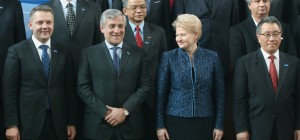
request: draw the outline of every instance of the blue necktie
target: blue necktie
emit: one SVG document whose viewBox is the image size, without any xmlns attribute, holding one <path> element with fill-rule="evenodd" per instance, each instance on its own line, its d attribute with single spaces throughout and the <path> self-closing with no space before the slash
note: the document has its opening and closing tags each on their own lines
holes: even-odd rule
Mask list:
<svg viewBox="0 0 300 140">
<path fill-rule="evenodd" d="M 49 80 L 50 66 L 50 59 L 47 51 L 48 47 L 47 45 L 41 45 L 40 47 L 42 50 L 42 62 L 44 70 L 45 76 L 45 77 L 47 80 L 47 81 Z M 47 95 L 46 104 L 46 108 L 49 109 L 50 109 L 50 99 L 49 95 Z"/>
<path fill-rule="evenodd" d="M 50 59 L 47 51 L 48 47 L 47 45 L 41 45 L 40 47 L 42 50 L 42 62 L 44 70 L 45 77 L 48 81 L 49 78 L 50 66 Z"/>
<path fill-rule="evenodd" d="M 112 48 L 113 50 L 113 62 L 115 69 L 118 74 L 119 71 L 120 63 L 120 59 L 117 53 L 118 47 L 114 47 Z"/>
</svg>

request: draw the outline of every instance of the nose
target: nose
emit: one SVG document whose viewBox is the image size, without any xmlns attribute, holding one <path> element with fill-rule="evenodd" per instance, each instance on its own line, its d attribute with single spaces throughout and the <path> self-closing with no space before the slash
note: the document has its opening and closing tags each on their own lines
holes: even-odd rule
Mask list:
<svg viewBox="0 0 300 140">
<path fill-rule="evenodd" d="M 262 0 L 259 2 L 259 6 L 265 6 L 265 2 Z"/>
</svg>

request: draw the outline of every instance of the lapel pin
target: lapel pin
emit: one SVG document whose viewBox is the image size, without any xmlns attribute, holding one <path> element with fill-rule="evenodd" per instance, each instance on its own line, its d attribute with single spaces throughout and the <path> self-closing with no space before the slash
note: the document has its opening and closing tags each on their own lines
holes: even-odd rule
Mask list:
<svg viewBox="0 0 300 140">
<path fill-rule="evenodd" d="M 162 1 L 156 1 L 153 3 L 160 3 Z"/>
<path fill-rule="evenodd" d="M 144 42 L 145 44 L 149 44 L 149 42 Z"/>
<path fill-rule="evenodd" d="M 284 64 L 285 67 L 288 67 L 288 64 Z"/>
<path fill-rule="evenodd" d="M 85 9 L 83 8 L 80 10 L 85 11 Z"/>
<path fill-rule="evenodd" d="M 132 53 L 129 52 L 125 52 L 129 55 Z"/>
<path fill-rule="evenodd" d="M 57 50 L 53 50 L 54 54 L 55 53 L 59 52 Z"/>
<path fill-rule="evenodd" d="M 147 36 L 148 40 L 149 39 L 153 38 L 151 36 Z"/>
<path fill-rule="evenodd" d="M 3 9 L 2 5 L 1 7 L 0 5 L 0 9 Z"/>
</svg>

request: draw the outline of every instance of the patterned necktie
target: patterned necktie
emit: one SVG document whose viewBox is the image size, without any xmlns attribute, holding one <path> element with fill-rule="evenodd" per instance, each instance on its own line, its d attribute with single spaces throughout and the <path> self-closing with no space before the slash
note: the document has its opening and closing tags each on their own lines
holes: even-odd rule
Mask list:
<svg viewBox="0 0 300 140">
<path fill-rule="evenodd" d="M 137 46 L 138 44 L 138 47 L 142 48 L 143 44 L 143 42 L 140 34 L 140 30 L 139 26 L 136 26 L 135 31 L 136 29 L 136 37 L 135 35 Z"/>
<path fill-rule="evenodd" d="M 115 69 L 118 74 L 119 71 L 120 63 L 120 59 L 117 53 L 118 47 L 114 47 L 112 48 L 113 50 L 113 62 Z"/>
<path fill-rule="evenodd" d="M 42 50 L 42 62 L 44 70 L 45 76 L 45 77 L 48 81 L 49 78 L 50 68 L 50 58 L 47 51 L 48 47 L 47 45 L 41 45 L 40 47 Z"/>
<path fill-rule="evenodd" d="M 275 56 L 273 55 L 271 55 L 267 58 L 271 59 L 269 70 L 270 75 L 272 82 L 273 87 L 275 92 L 276 92 L 277 88 L 278 79 L 277 74 L 276 68 L 274 62 L 274 60 Z"/>
<path fill-rule="evenodd" d="M 70 3 L 68 3 L 67 6 L 68 10 L 67 8 L 67 18 L 66 16 L 67 25 L 71 35 L 73 34 L 73 32 L 75 24 L 75 14 L 73 9 L 73 5 Z"/>
</svg>

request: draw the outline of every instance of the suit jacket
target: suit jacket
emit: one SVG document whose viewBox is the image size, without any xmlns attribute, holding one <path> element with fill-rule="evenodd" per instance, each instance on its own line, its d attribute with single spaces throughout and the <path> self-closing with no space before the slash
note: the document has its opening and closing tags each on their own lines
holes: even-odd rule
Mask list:
<svg viewBox="0 0 300 140">
<path fill-rule="evenodd" d="M 8 48 L 14 44 L 26 39 L 25 30 L 23 21 L 23 17 L 22 8 L 20 2 L 16 0 L 0 0 L 0 52 L 0 111 L 0 139 L 5 139 L 4 134 L 3 113 L 2 92 L 2 81 L 3 69 L 6 56 Z"/>
<path fill-rule="evenodd" d="M 3 79 L 3 96 L 5 115 L 5 127 L 17 126 L 20 130 L 21 139 L 36 139 L 40 136 L 46 116 L 46 107 L 47 95 L 50 99 L 51 107 L 51 111 L 53 119 L 53 124 L 57 134 L 60 139 L 67 139 L 67 125 L 74 125 L 77 121 L 73 118 L 77 108 L 74 102 L 75 92 L 73 92 L 74 85 L 68 82 L 72 82 L 72 70 L 70 67 L 70 61 L 67 61 L 64 52 L 56 46 L 52 44 L 51 49 L 51 64 L 49 81 L 47 81 L 44 75 L 44 71 L 41 60 L 32 39 L 30 38 L 19 43 L 9 48 L 6 60 Z"/>
<path fill-rule="evenodd" d="M 109 6 L 108 0 L 86 0 L 89 1 L 93 2 L 97 4 L 101 7 L 102 11 L 103 12 L 108 9 L 110 9 Z M 112 0 L 112 7 L 113 9 L 117 9 L 121 11 L 122 11 L 123 6 L 122 4 L 122 0 Z"/>
<path fill-rule="evenodd" d="M 238 21 L 238 0 L 213 0 L 213 6 L 211 12 L 209 12 L 209 8 L 205 4 L 204 0 L 175 0 L 173 8 L 174 12 L 174 16 L 177 16 L 178 14 L 187 13 L 196 15 L 202 22 L 202 35 L 199 41 L 201 47 L 217 52 L 220 58 L 223 65 L 223 68 L 225 75 L 227 72 L 229 61 L 229 48 L 228 44 L 229 39 L 228 35 L 230 26 L 236 24 Z"/>
<path fill-rule="evenodd" d="M 147 99 L 146 99 L 148 104 L 151 109 L 154 109 L 154 97 L 156 73 L 157 69 L 158 63 L 163 52 L 167 50 L 168 46 L 167 45 L 166 37 L 165 33 L 163 29 L 155 25 L 145 22 L 144 23 L 144 30 L 143 28 L 144 33 L 143 48 L 142 48 L 146 53 L 147 60 L 149 68 L 149 73 L 151 81 L 151 89 L 149 93 L 147 93 Z M 129 22 L 127 22 L 127 26 L 125 28 L 125 34 L 124 41 L 132 47 L 136 47 L 137 49 L 137 45 L 134 34 L 131 27 L 130 28 Z"/>
<path fill-rule="evenodd" d="M 266 63 L 263 57 L 261 50 L 260 49 L 256 51 L 241 57 L 237 62 L 234 76 L 233 93 L 233 100 L 234 124 L 237 133 L 248 130 L 249 131 L 251 140 L 271 140 L 273 125 L 276 124 L 277 131 L 279 140 L 290 140 L 294 139 L 294 130 L 300 130 L 300 85 L 300 63 L 298 59 L 283 52 L 279 52 L 279 75 L 277 92 L 274 91 Z"/>
<path fill-rule="evenodd" d="M 141 109 L 141 105 L 150 89 L 150 84 L 147 71 L 145 55 L 141 49 L 130 46 L 124 42 L 123 44 L 120 68 L 119 74 L 116 74 L 109 51 L 105 43 L 103 43 L 87 48 L 83 51 L 78 76 L 78 93 L 79 95 L 86 105 L 84 116 L 84 121 L 83 134 L 86 138 L 106 140 L 110 139 L 115 129 L 120 129 L 124 138 L 129 139 L 134 139 L 141 138 L 143 134 L 143 114 Z M 107 110 L 106 105 L 119 108 L 122 107 L 127 109 L 130 113 L 126 118 L 125 122 L 115 127 L 111 126 L 103 119 Z"/>
<path fill-rule="evenodd" d="M 232 66 L 234 66 L 238 58 L 239 58 L 244 55 L 254 51 L 261 47 L 256 36 L 256 26 L 251 16 L 248 19 L 230 28 L 230 39 L 229 43 L 230 55 L 230 59 Z M 291 33 L 289 29 L 286 24 L 283 23 L 282 26 L 282 37 L 283 39 L 279 48 L 282 51 L 290 54 L 294 56 L 297 56 L 297 54 L 294 41 Z"/>
<path fill-rule="evenodd" d="M 53 8 L 55 18 L 54 29 L 52 37 L 52 40 L 64 48 L 69 54 L 70 52 L 73 59 L 76 72 L 77 71 L 80 58 L 81 50 L 87 47 L 100 43 L 103 38 L 101 38 L 101 34 L 99 26 L 100 24 L 101 9 L 93 3 L 85 0 L 77 0 L 76 15 L 74 31 L 73 35 L 71 35 L 68 29 L 67 25 L 60 0 L 52 0 L 51 2 L 45 3 Z"/>
<path fill-rule="evenodd" d="M 172 33 L 173 27 L 172 29 L 171 22 L 170 9 L 169 0 L 150 0 L 150 10 L 151 11 L 147 12 L 147 17 L 146 15 L 145 21 L 148 23 L 154 24 L 161 27 L 165 30 L 168 47 L 168 49 L 174 48 L 175 47 L 170 45 L 174 42 L 174 36 L 172 35 L 173 31 Z"/>
</svg>

